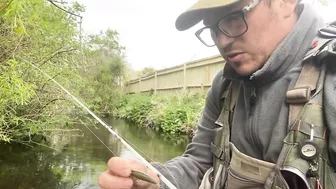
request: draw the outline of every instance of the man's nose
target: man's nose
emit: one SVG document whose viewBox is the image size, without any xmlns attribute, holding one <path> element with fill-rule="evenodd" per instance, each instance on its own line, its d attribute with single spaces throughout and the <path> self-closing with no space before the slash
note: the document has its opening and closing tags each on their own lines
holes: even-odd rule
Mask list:
<svg viewBox="0 0 336 189">
<path fill-rule="evenodd" d="M 216 40 L 216 45 L 220 48 L 224 48 L 228 46 L 230 44 L 234 42 L 234 38 L 226 36 L 226 35 L 221 32 L 218 32 Z"/>
</svg>

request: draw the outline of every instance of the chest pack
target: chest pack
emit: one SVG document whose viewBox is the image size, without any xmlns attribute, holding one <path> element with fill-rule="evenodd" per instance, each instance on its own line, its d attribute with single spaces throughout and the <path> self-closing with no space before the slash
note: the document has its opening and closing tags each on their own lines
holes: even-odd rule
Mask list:
<svg viewBox="0 0 336 189">
<path fill-rule="evenodd" d="M 237 189 L 242 188 L 297 189 L 323 189 L 336 188 L 336 174 L 332 168 L 328 152 L 328 128 L 324 121 L 323 108 L 323 96 L 324 78 L 328 63 L 336 63 L 336 20 L 320 29 L 313 43 L 311 48 L 303 60 L 303 67 L 294 88 L 288 90 L 286 94 L 286 101 L 289 106 L 289 113 L 287 135 L 283 141 L 284 143 L 277 162 L 274 164 L 257 160 L 239 153 L 232 143 L 230 143 L 230 131 L 231 123 L 240 83 L 239 81 L 232 81 L 230 85 L 223 94 L 224 102 L 222 111 L 216 123 L 222 126 L 216 130 L 215 138 L 211 146 L 211 150 L 213 154 L 213 166 L 205 175 L 200 188 L 216 189 L 233 188 Z M 252 174 L 248 175 L 249 179 L 245 177 L 239 177 L 239 173 L 232 174 L 238 158 L 239 160 L 239 165 L 249 169 Z M 231 180 L 238 180 L 234 182 L 230 185 Z M 257 181 L 262 178 L 262 182 Z M 259 177 L 254 177 L 258 174 Z"/>
</svg>

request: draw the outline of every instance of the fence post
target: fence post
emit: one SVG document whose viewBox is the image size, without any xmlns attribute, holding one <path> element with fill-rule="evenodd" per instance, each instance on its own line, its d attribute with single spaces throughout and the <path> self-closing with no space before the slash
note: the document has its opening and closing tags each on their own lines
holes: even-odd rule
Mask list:
<svg viewBox="0 0 336 189">
<path fill-rule="evenodd" d="M 130 90 L 129 89 L 130 86 L 128 85 L 130 85 L 128 81 L 127 83 L 125 83 L 123 88 L 122 88 L 126 94 L 128 94 Z"/>
<path fill-rule="evenodd" d="M 154 84 L 154 94 L 156 94 L 157 90 L 157 71 L 155 71 Z"/>
<path fill-rule="evenodd" d="M 186 91 L 187 87 L 187 73 L 186 75 L 187 68 L 187 64 L 185 61 L 183 68 L 183 91 Z"/>
<path fill-rule="evenodd" d="M 141 93 L 142 88 L 141 87 L 141 78 L 143 77 L 140 77 L 139 80 L 139 86 L 138 84 L 139 88 L 138 86 L 139 91 L 137 92 Z"/>
</svg>

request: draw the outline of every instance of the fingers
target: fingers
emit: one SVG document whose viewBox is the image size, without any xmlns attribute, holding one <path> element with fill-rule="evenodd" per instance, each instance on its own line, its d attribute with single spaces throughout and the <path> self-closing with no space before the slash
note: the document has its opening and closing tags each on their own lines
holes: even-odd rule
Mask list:
<svg viewBox="0 0 336 189">
<path fill-rule="evenodd" d="M 139 171 L 147 175 L 152 178 L 152 179 L 158 183 L 159 183 L 159 178 L 157 174 L 152 170 L 143 164 L 138 162 L 139 161 L 133 160 L 128 160 L 131 162 L 129 162 L 132 169 L 133 170 Z M 151 184 L 145 181 L 141 183 L 144 183 L 148 185 Z"/>
<path fill-rule="evenodd" d="M 124 177 L 129 177 L 131 173 L 131 170 L 132 162 L 133 161 L 118 157 L 112 157 L 108 162 L 108 168 L 113 174 L 118 175 Z"/>
<path fill-rule="evenodd" d="M 119 157 L 112 157 L 108 162 L 108 170 L 101 174 L 99 178 L 99 184 L 101 188 L 108 189 L 129 189 L 133 187 L 134 188 L 148 188 L 152 185 L 151 184 L 145 181 L 141 181 L 137 179 L 132 176 L 131 175 L 131 170 L 134 170 L 142 172 L 146 174 L 152 178 L 159 183 L 159 178 L 155 172 L 151 170 L 147 167 L 135 160 L 130 159 L 126 159 Z M 134 181 L 137 181 L 137 185 L 135 185 Z"/>
<path fill-rule="evenodd" d="M 130 189 L 133 185 L 133 181 L 131 178 L 119 177 L 114 175 L 109 171 L 105 171 L 100 175 L 99 180 L 98 182 L 101 188 L 108 189 Z"/>
<path fill-rule="evenodd" d="M 144 165 L 135 160 L 131 159 L 127 159 L 119 157 L 112 157 L 108 162 L 108 169 L 115 175 L 117 175 L 123 177 L 129 177 L 131 173 L 131 170 L 135 170 L 147 173 L 150 170 Z"/>
</svg>

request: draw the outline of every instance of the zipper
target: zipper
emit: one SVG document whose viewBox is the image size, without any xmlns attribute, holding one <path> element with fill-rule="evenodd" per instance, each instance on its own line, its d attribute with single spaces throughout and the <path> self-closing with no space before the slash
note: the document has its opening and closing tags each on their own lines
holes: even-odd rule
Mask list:
<svg viewBox="0 0 336 189">
<path fill-rule="evenodd" d="M 252 133 L 253 141 L 256 146 L 260 146 L 258 149 L 261 147 L 258 135 L 259 131 L 258 133 L 259 123 L 258 125 L 259 119 L 258 120 L 259 115 L 259 111 L 258 107 L 259 103 L 260 105 L 259 100 L 260 102 L 259 97 L 261 95 L 257 96 L 256 93 L 255 91 L 254 94 L 255 96 L 253 108 L 254 112 L 251 116 L 251 121 Z M 262 159 L 263 155 L 260 150 L 256 150 L 257 154 L 260 155 L 260 159 L 261 157 Z M 253 90 L 256 91 L 256 89 Z"/>
<path fill-rule="evenodd" d="M 251 89 L 250 102 L 250 106 L 254 106 L 255 105 L 256 97 L 256 88 L 253 83 L 253 81 L 255 76 L 253 75 L 252 74 L 249 78 L 251 85 Z"/>
<path fill-rule="evenodd" d="M 258 134 L 258 117 L 255 116 L 258 116 L 258 107 L 259 101 L 258 103 L 257 89 L 255 85 L 253 84 L 254 76 L 255 75 L 251 75 L 249 79 L 250 81 L 251 92 L 250 97 L 250 106 L 249 110 L 250 128 L 250 137 L 251 143 L 255 145 L 256 146 L 261 146 L 259 142 L 257 132 Z M 260 159 L 262 157 L 262 153 L 258 150 L 256 150 L 258 155 L 260 155 Z"/>
<path fill-rule="evenodd" d="M 251 82 L 254 78 L 255 77 L 253 73 L 249 78 L 249 79 Z"/>
<path fill-rule="evenodd" d="M 253 87 L 253 83 L 251 89 L 250 102 L 250 106 L 253 107 L 255 106 L 257 94 L 256 96 L 256 89 L 254 85 Z"/>
</svg>

